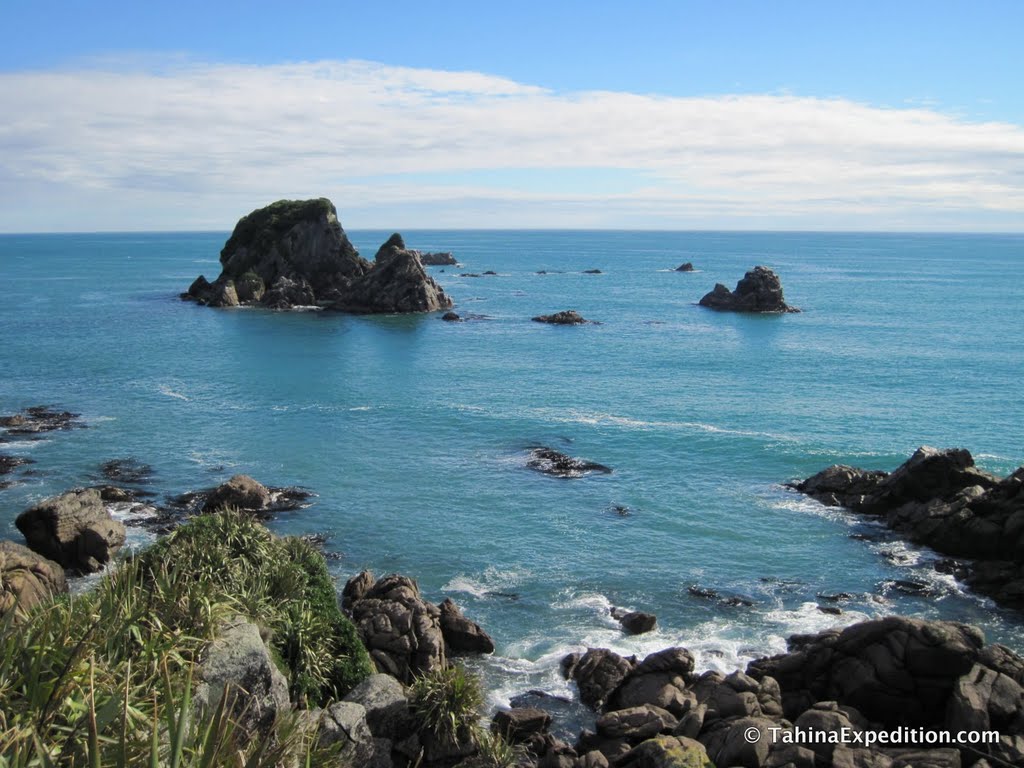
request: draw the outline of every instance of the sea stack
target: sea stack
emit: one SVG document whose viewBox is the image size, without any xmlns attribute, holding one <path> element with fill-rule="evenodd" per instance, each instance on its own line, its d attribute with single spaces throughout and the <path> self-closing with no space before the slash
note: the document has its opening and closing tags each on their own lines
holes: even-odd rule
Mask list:
<svg viewBox="0 0 1024 768">
<path fill-rule="evenodd" d="M 699 305 L 721 311 L 727 311 L 757 313 L 791 313 L 801 311 L 784 303 L 782 284 L 777 276 L 769 267 L 757 266 L 746 274 L 737 284 L 735 291 L 730 291 L 723 283 L 716 284 L 713 290 L 701 298 Z"/>
<path fill-rule="evenodd" d="M 405 250 L 401 237 L 394 234 L 380 250 L 390 257 L 382 260 L 380 251 L 375 264 L 361 258 L 342 228 L 334 204 L 326 198 L 300 201 L 282 200 L 248 214 L 239 221 L 220 254 L 221 275 L 212 283 L 200 275 L 181 298 L 212 307 L 259 306 L 274 309 L 291 309 L 301 307 L 329 307 L 343 312 L 369 313 L 422 312 L 449 308 L 452 302 L 426 273 L 415 252 Z M 402 256 L 397 262 L 391 256 Z"/>
</svg>

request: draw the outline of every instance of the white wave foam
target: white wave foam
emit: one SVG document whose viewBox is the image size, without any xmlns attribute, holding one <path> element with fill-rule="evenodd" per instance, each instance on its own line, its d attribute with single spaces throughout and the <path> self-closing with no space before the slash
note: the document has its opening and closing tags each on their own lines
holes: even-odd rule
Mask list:
<svg viewBox="0 0 1024 768">
<path fill-rule="evenodd" d="M 365 405 L 363 406 L 357 406 L 348 408 L 348 411 L 353 412 L 363 412 L 373 410 L 374 407 L 369 405 Z"/>
<path fill-rule="evenodd" d="M 442 588 L 442 592 L 452 592 L 470 594 L 478 598 L 486 598 L 490 592 L 508 592 L 523 582 L 529 575 L 529 571 L 511 570 L 500 570 L 490 565 L 483 573 L 475 576 L 470 576 L 463 574 L 458 575 L 449 580 Z"/>
<path fill-rule="evenodd" d="M 189 397 L 172 389 L 167 385 L 158 385 L 158 391 L 162 394 L 169 397 L 179 399 L 185 401 L 190 401 Z"/>
</svg>

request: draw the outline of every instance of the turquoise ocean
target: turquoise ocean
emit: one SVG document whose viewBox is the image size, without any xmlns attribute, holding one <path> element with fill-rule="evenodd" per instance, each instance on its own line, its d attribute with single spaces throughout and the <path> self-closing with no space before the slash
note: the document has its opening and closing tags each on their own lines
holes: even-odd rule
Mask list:
<svg viewBox="0 0 1024 768">
<path fill-rule="evenodd" d="M 896 540 L 876 525 L 801 497 L 783 486 L 835 462 L 892 470 L 920 444 L 969 448 L 982 468 L 1004 475 L 1024 463 L 1024 281 L 1024 237 L 985 235 L 552 231 L 405 231 L 410 248 L 453 251 L 464 267 L 430 268 L 464 315 L 485 316 L 463 323 L 442 323 L 436 315 L 371 317 L 203 308 L 177 299 L 199 273 L 214 279 L 226 233 L 0 235 L 0 414 L 43 403 L 81 413 L 87 428 L 0 443 L 0 452 L 34 459 L 0 495 L 0 535 L 20 539 L 13 519 L 30 504 L 71 487 L 102 482 L 101 463 L 129 456 L 154 467 L 152 489 L 162 496 L 208 487 L 242 471 L 269 485 L 302 485 L 317 494 L 310 507 L 278 516 L 270 526 L 283 534 L 324 533 L 340 583 L 363 568 L 414 575 L 429 600 L 451 597 L 496 638 L 495 656 L 471 663 L 487 677 L 493 705 L 528 689 L 569 692 L 557 671 L 562 654 L 593 645 L 639 654 L 677 644 L 694 650 L 699 668 L 735 669 L 758 655 L 784 651 L 787 636 L 894 613 L 978 623 L 989 637 L 1024 652 L 1024 620 L 970 593 L 934 568 L 938 555 Z M 731 286 L 757 263 L 775 269 L 799 315 L 761 316 L 718 314 L 695 304 L 718 281 Z M 526 468 L 526 450 L 540 444 L 613 467 L 614 472 L 565 481 Z M 627 639 L 609 614 L 612 607 L 653 611 L 660 621 L 656 633 Z M 561 328 L 532 323 L 531 316 L 571 308 L 601 324 Z M 370 258 L 389 231 L 352 231 L 352 242 Z M 719 600 L 693 595 L 691 586 L 717 592 Z M 834 604 L 818 596 L 843 592 L 851 598 Z M 818 605 L 840 605 L 842 615 L 822 613 Z M 901 580 L 927 594 L 903 594 Z M 672 271 L 689 260 L 696 272 Z"/>
</svg>

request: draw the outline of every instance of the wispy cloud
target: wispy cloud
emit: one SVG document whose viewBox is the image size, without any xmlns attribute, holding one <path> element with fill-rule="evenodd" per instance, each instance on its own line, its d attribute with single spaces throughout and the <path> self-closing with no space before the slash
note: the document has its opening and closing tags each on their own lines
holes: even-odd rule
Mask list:
<svg viewBox="0 0 1024 768">
<path fill-rule="evenodd" d="M 101 68 L 0 74 L 0 230 L 126 228 L 228 228 L 240 214 L 279 197 L 331 196 L 346 226 L 742 226 L 1024 229 L 1024 126 L 971 122 L 927 108 L 884 108 L 842 100 L 779 95 L 729 95 L 688 99 L 616 92 L 559 93 L 485 74 L 402 68 L 366 62 L 316 62 L 273 66 L 176 64 L 136 71 Z M 586 185 L 605 170 L 605 184 Z"/>
</svg>

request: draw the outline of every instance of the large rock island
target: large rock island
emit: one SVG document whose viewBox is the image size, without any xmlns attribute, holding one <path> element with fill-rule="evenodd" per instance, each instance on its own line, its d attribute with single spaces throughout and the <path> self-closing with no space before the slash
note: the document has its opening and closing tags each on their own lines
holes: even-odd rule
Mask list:
<svg viewBox="0 0 1024 768">
<path fill-rule="evenodd" d="M 450 308 L 453 302 L 425 271 L 416 251 L 407 250 L 400 234 L 392 235 L 378 252 L 374 263 L 361 258 L 340 225 L 334 204 L 325 198 L 302 201 L 281 200 L 241 218 L 221 252 L 222 274 L 211 284 L 203 275 L 196 279 L 182 298 L 212 307 L 257 306 L 276 309 L 314 306 L 355 313 L 426 312 Z"/>
<path fill-rule="evenodd" d="M 799 312 L 800 310 L 785 303 L 781 282 L 776 274 L 769 268 L 762 266 L 757 266 L 751 270 L 738 282 L 735 291 L 730 291 L 723 283 L 716 284 L 713 290 L 702 297 L 699 304 L 714 310 L 759 313 L 778 313 Z"/>
</svg>

